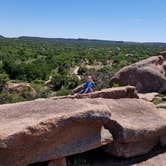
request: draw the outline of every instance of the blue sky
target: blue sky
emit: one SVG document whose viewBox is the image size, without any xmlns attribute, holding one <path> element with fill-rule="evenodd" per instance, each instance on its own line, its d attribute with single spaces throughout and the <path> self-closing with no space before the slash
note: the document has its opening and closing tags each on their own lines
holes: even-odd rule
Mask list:
<svg viewBox="0 0 166 166">
<path fill-rule="evenodd" d="M 8 37 L 23 36 L 23 35 L 30 36 L 53 37 L 76 38 L 103 39 L 110 40 L 140 41 L 147 41 L 166 42 L 166 0 L 0 0 L 0 34 Z"/>
</svg>

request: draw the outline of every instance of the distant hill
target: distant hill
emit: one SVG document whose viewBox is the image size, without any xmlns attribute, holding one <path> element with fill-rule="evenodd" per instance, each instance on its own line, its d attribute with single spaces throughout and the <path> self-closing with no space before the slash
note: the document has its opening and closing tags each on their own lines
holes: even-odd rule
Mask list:
<svg viewBox="0 0 166 166">
<path fill-rule="evenodd" d="M 17 39 L 24 40 L 37 41 L 41 41 L 56 42 L 68 43 L 77 44 L 107 44 L 105 45 L 110 44 L 115 44 L 113 43 L 122 44 L 126 42 L 121 41 L 117 41 L 105 40 L 89 39 L 77 38 L 79 39 L 67 38 L 50 38 L 36 37 L 22 36 Z"/>
<path fill-rule="evenodd" d="M 112 45 L 135 45 L 139 44 L 150 45 L 155 45 L 160 46 L 164 45 L 165 47 L 166 43 L 158 42 L 140 42 L 124 41 L 107 40 L 91 39 L 86 39 L 80 38 L 76 39 L 68 38 L 52 38 L 36 37 L 22 36 L 17 38 L 21 40 L 38 41 L 42 41 L 55 42 L 59 42 L 67 44 L 82 44 L 89 45 L 87 44 L 96 45 L 102 45 L 100 46 L 107 45 L 105 46 Z"/>
<path fill-rule="evenodd" d="M 152 45 L 156 45 L 160 46 L 164 45 L 165 47 L 166 43 L 158 42 L 140 42 L 124 41 L 107 40 L 91 39 L 86 39 L 80 38 L 76 39 L 72 38 L 54 38 L 38 37 L 24 36 L 9 38 L 3 37 L 5 36 L 0 35 L 0 39 L 14 39 L 30 41 L 39 41 L 54 42 L 58 42 L 68 44 L 80 44 L 89 45 L 87 44 L 96 45 L 113 45 L 111 44 L 120 45 L 127 45 L 125 44 L 133 45 L 137 44 Z"/>
<path fill-rule="evenodd" d="M 4 39 L 5 37 L 1 35 L 0 34 L 0 39 Z"/>
</svg>

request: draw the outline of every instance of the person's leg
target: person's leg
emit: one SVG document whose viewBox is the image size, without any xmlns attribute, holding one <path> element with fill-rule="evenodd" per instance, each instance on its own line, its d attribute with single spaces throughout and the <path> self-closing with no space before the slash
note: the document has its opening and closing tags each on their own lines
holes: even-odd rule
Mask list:
<svg viewBox="0 0 166 166">
<path fill-rule="evenodd" d="M 89 89 L 88 87 L 88 89 L 87 93 L 91 93 L 92 92 L 90 87 Z"/>
</svg>

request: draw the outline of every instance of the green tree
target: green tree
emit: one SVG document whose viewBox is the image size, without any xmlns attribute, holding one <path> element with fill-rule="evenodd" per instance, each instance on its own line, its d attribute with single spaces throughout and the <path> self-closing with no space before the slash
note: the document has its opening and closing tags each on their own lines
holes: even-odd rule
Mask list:
<svg viewBox="0 0 166 166">
<path fill-rule="evenodd" d="M 67 88 L 68 89 L 72 89 L 76 87 L 77 85 L 78 87 L 79 82 L 78 78 L 74 75 L 67 75 L 64 81 L 66 89 Z"/>
<path fill-rule="evenodd" d="M 51 83 L 53 85 L 53 89 L 56 90 L 62 89 L 61 88 L 63 84 L 64 86 L 64 76 L 63 76 L 60 74 L 59 74 L 57 70 L 56 70 L 52 71 L 52 72 L 51 76 L 52 74 Z"/>
<path fill-rule="evenodd" d="M 4 74 L 0 74 L 0 91 L 2 91 L 2 90 L 5 86 L 8 80 L 9 80 L 8 75 L 3 73 Z"/>
</svg>

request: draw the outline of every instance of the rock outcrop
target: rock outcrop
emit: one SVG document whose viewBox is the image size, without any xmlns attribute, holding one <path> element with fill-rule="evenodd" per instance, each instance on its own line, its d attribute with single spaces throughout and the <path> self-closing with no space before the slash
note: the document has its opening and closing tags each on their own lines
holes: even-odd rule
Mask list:
<svg viewBox="0 0 166 166">
<path fill-rule="evenodd" d="M 97 91 L 87 94 L 78 94 L 66 96 L 58 97 L 51 97 L 54 99 L 75 98 L 79 99 L 88 98 L 103 98 L 112 99 L 129 98 L 139 98 L 139 97 L 136 91 L 136 88 L 132 86 L 127 86 L 123 87 L 111 88 L 100 90 L 102 91 Z"/>
<path fill-rule="evenodd" d="M 159 108 L 166 109 L 166 102 L 163 102 L 159 104 L 158 103 L 156 107 Z"/>
<path fill-rule="evenodd" d="M 1 119 L 0 124 L 0 166 L 22 166 L 27 165 L 31 163 L 41 162 L 50 160 L 57 159 L 74 154 L 80 153 L 102 146 L 111 142 L 112 140 L 112 135 L 105 128 L 104 130 L 103 124 L 110 119 L 111 114 L 108 107 L 100 102 L 94 102 L 82 100 L 78 100 L 68 99 L 60 100 L 43 99 L 39 100 L 35 100 L 30 102 L 25 102 L 13 104 L 1 105 L 0 108 L 0 115 Z"/>
<path fill-rule="evenodd" d="M 55 100 L 51 99 L 43 99 L 13 104 L 0 105 L 0 115 L 1 119 L 0 124 L 0 166 L 22 166 L 37 162 L 49 161 L 53 164 L 53 160 L 60 162 L 64 161 L 64 157 L 94 149 L 105 145 L 104 150 L 108 153 L 115 156 L 128 157 L 144 154 L 151 150 L 156 144 L 161 143 L 164 147 L 165 143 L 166 129 L 166 113 L 162 110 L 157 110 L 153 104 L 139 99 L 102 99 L 104 98 L 92 99 L 87 98 L 85 99 L 59 99 Z"/>
<path fill-rule="evenodd" d="M 159 110 L 155 108 L 155 107 L 152 103 L 144 101 L 145 100 L 135 99 L 120 99 L 115 101 L 115 100 L 109 101 L 111 100 L 105 100 L 104 103 L 110 108 L 111 112 L 111 121 L 106 125 L 109 130 L 112 134 L 114 139 L 114 141 L 106 147 L 105 146 L 105 151 L 112 155 L 113 155 L 121 157 L 131 157 L 147 153 L 149 151 L 156 145 L 160 142 L 160 144 L 164 145 L 165 140 L 166 132 L 166 111 L 164 110 Z"/>
<path fill-rule="evenodd" d="M 152 102 L 158 95 L 159 97 L 159 93 L 155 92 L 151 92 L 153 93 L 142 93 L 144 94 L 140 93 L 138 95 L 140 99 L 144 99 L 144 100 Z"/>
<path fill-rule="evenodd" d="M 117 83 L 122 86 L 130 85 L 135 86 L 138 91 L 139 92 L 143 93 L 154 92 L 161 92 L 166 91 L 166 52 L 161 52 L 159 55 L 151 57 L 145 60 L 143 60 L 139 62 L 128 66 L 123 68 L 118 72 L 115 74 L 111 80 L 111 83 Z"/>
<path fill-rule="evenodd" d="M 27 93 L 32 97 L 36 97 L 37 96 L 37 92 L 33 89 L 35 88 L 32 88 L 29 84 L 25 83 L 7 83 L 7 86 L 6 87 L 8 92 L 13 93 L 14 91 L 17 95 L 22 96 L 24 92 L 25 93 L 26 92 Z"/>
</svg>

